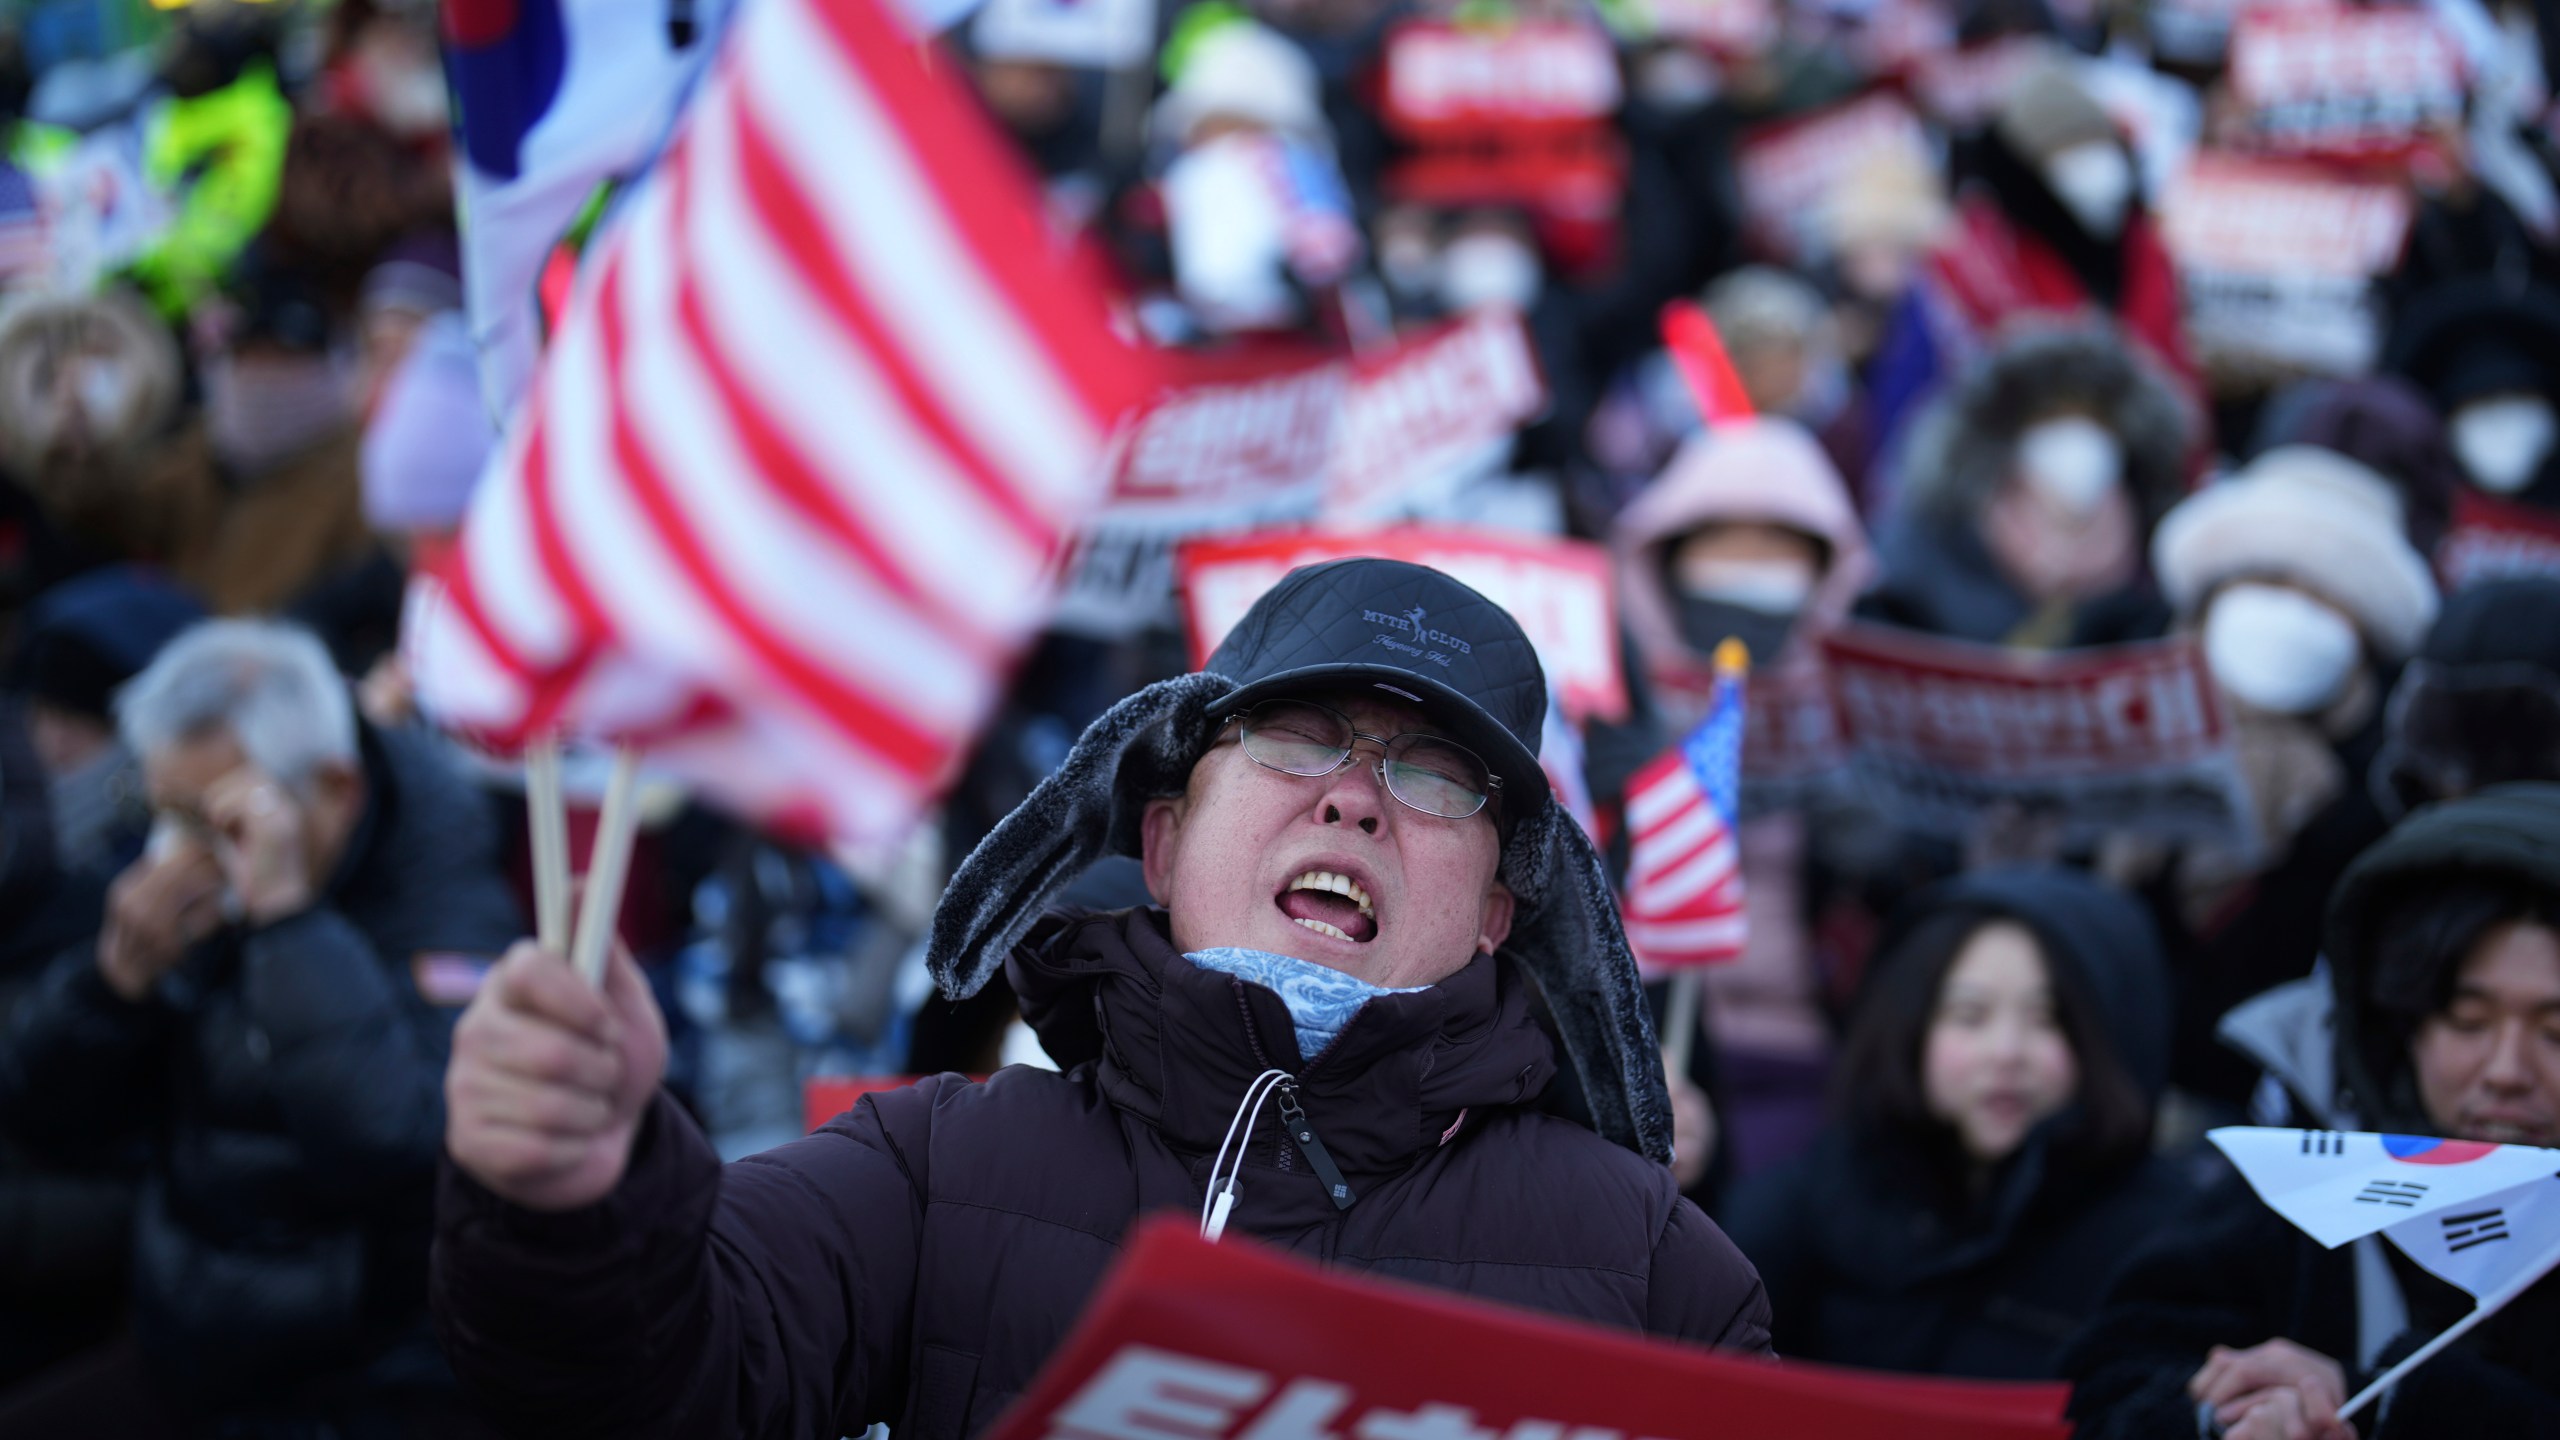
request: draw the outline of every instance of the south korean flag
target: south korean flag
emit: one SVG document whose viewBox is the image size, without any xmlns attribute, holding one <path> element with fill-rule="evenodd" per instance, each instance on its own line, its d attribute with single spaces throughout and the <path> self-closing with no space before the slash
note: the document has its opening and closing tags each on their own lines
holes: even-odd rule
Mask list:
<svg viewBox="0 0 2560 1440">
<path fill-rule="evenodd" d="M 2421 1267 L 2478 1298 L 2485 1298 L 2560 1249 L 2560 1175 L 2490 1194 L 2427 1216 L 2398 1223 L 2383 1233 Z"/>
</svg>

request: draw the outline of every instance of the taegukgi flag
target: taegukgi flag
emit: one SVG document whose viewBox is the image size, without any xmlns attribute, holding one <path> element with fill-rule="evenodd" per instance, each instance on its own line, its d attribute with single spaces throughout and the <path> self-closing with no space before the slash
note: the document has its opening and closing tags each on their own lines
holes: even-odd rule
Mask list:
<svg viewBox="0 0 2560 1440">
<path fill-rule="evenodd" d="M 2385 1234 L 2420 1266 L 2478 1298 L 2484 1298 L 2560 1251 L 2560 1175 L 2545 1177 L 2391 1226 Z"/>
<path fill-rule="evenodd" d="M 2252 1127 L 2223 1127 L 2208 1134 L 2269 1206 L 2324 1245 L 2332 1248 L 2367 1234 L 2388 1231 L 2406 1250 L 2427 1221 L 2442 1226 L 2444 1217 L 2493 1208 L 2501 1194 L 2539 1183 L 2560 1190 L 2560 1150 L 2408 1135 Z M 2450 1245 L 2464 1236 L 2437 1246 L 2450 1261 Z M 2423 1265 L 2428 1257 L 2411 1251 Z"/>
</svg>

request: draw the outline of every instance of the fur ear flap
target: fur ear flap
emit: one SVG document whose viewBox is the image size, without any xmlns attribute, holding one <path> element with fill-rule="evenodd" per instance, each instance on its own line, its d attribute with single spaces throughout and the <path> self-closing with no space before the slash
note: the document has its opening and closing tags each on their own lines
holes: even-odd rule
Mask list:
<svg viewBox="0 0 2560 1440">
<path fill-rule="evenodd" d="M 1517 830 L 1505 854 L 1504 877 L 1524 903 L 1503 952 L 1539 984 L 1583 1088 L 1597 1131 L 1604 1137 L 1666 1165 L 1671 1155 L 1670 1103 L 1655 1026 L 1604 863 L 1588 838 L 1560 805 Z"/>
<path fill-rule="evenodd" d="M 1215 736 L 1219 721 L 1206 712 L 1211 700 L 1236 688 L 1224 677 L 1203 673 L 1158 682 L 1119 702 L 1089 726 L 1061 766 L 995 827 L 956 870 L 932 918 L 927 965 L 944 995 L 956 1000 L 976 993 L 1049 906 L 1090 864 L 1113 853 L 1136 853 L 1139 817 L 1146 799 L 1183 791 L 1192 765 Z"/>
</svg>

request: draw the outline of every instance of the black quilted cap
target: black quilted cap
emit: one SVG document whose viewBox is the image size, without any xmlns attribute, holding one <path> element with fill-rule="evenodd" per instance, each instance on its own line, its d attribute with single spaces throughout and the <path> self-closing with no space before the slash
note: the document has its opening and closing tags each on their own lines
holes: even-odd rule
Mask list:
<svg viewBox="0 0 2560 1440">
<path fill-rule="evenodd" d="M 1519 623 L 1499 605 L 1440 571 L 1404 561 L 1354 557 L 1291 571 L 1247 612 L 1203 668 L 1238 685 L 1213 703 L 1216 710 L 1239 711 L 1266 700 L 1321 690 L 1369 686 L 1415 703 L 1450 736 L 1477 751 L 1500 781 L 1498 793 L 1506 825 L 1531 818 L 1545 810 L 1550 790 L 1537 758 L 1548 692 L 1541 665 Z"/>
</svg>

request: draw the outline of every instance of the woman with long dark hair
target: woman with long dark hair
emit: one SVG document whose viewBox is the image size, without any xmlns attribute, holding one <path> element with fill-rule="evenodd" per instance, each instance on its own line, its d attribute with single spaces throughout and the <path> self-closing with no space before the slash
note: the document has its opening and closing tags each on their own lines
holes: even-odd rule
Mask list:
<svg viewBox="0 0 2560 1440">
<path fill-rule="evenodd" d="M 2172 1173 L 2150 1160 L 2152 1113 L 2166 1070 L 2169 1016 L 2166 978 L 2157 938 L 2142 908 L 2099 880 L 2057 867 L 2022 867 L 1969 874 L 1921 893 L 1896 918 L 1845 1042 L 1835 1080 L 1834 1122 L 1807 1158 L 1744 1187 L 1726 1218 L 1731 1235 L 1759 1267 L 1772 1298 L 1781 1355 L 1900 1371 L 2021 1379 L 2055 1375 L 2061 1348 L 2093 1309 L 2114 1267 L 2179 1191 Z"/>
</svg>

